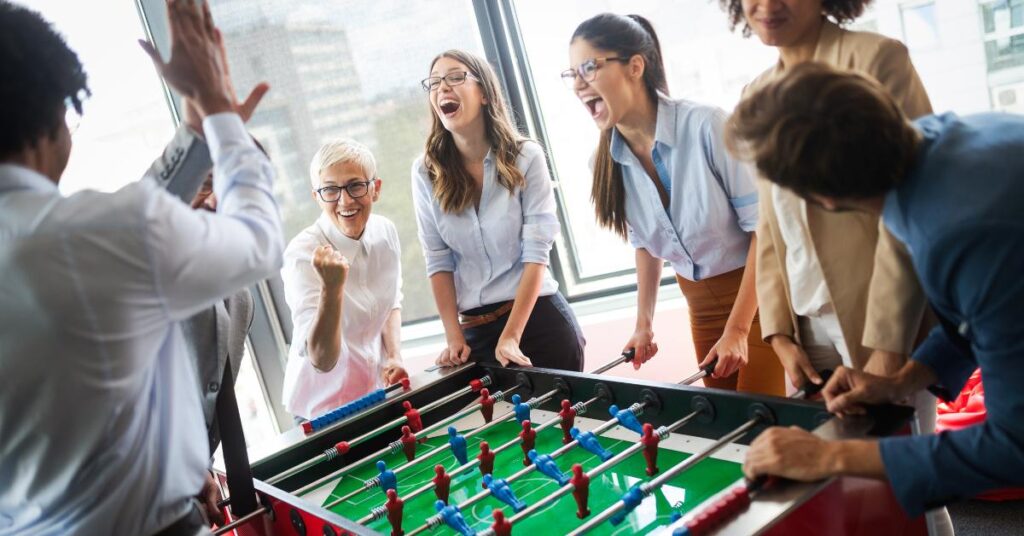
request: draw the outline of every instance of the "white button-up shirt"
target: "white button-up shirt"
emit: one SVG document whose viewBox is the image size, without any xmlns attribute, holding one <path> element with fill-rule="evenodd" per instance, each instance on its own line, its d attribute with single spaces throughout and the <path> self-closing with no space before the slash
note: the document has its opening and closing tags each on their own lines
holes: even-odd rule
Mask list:
<svg viewBox="0 0 1024 536">
<path fill-rule="evenodd" d="M 661 96 L 658 101 L 655 141 L 652 157 L 660 181 L 669 193 L 669 208 L 665 209 L 655 185 L 617 130 L 613 130 L 610 149 L 613 159 L 621 165 L 626 196 L 625 205 L 630 245 L 645 249 L 653 256 L 670 262 L 676 273 L 689 280 L 696 281 L 729 272 L 745 265 L 750 242 L 750 233 L 755 230 L 758 214 L 757 191 L 750 168 L 728 154 L 723 137 L 725 113 L 716 108 Z"/>
<path fill-rule="evenodd" d="M 52 181 L 24 167 L 0 165 L 0 351 L 0 534 L 152 534 L 188 512 L 188 499 L 200 491 L 210 456 L 196 376 L 178 323 L 235 291 L 276 273 L 283 245 L 277 208 L 271 193 L 272 166 L 250 139 L 237 115 L 222 114 L 206 118 L 204 127 L 215 166 L 214 187 L 220 202 L 218 214 L 192 210 L 148 178 L 109 194 L 86 191 L 63 198 Z"/>
<path fill-rule="evenodd" d="M 817 316 L 832 302 L 820 263 L 816 255 L 808 225 L 806 202 L 795 194 L 772 184 L 771 191 L 773 206 L 776 212 L 780 233 L 786 246 L 786 269 L 794 314 L 801 316 Z"/>
<path fill-rule="evenodd" d="M 382 370 L 385 353 L 382 334 L 388 315 L 401 304 L 401 251 L 397 230 L 391 221 L 379 215 L 371 214 L 362 236 L 357 241 L 347 237 L 322 213 L 315 223 L 298 234 L 286 248 L 282 275 L 287 303 L 292 313 L 293 336 L 284 378 L 283 397 L 287 411 L 302 418 L 311 419 L 382 386 Z M 317 315 L 322 282 L 312 264 L 313 250 L 323 245 L 330 245 L 350 260 L 350 267 L 343 290 L 341 350 L 336 366 L 327 373 L 313 367 L 308 355 L 308 337 Z"/>
<path fill-rule="evenodd" d="M 512 300 L 515 296 L 524 270 L 523 263 L 548 264 L 550 249 L 560 230 L 551 180 L 543 150 L 536 142 L 524 142 L 515 164 L 525 177 L 525 186 L 511 194 L 497 181 L 495 156 L 489 151 L 484 160 L 483 188 L 478 211 L 471 206 L 457 215 L 443 212 L 433 194 L 433 186 L 421 155 L 412 167 L 412 184 L 420 241 L 425 258 L 428 277 L 439 272 L 454 272 L 458 310 L 465 311 L 482 306 Z M 540 295 L 545 296 L 557 292 L 557 283 L 546 269 Z"/>
</svg>

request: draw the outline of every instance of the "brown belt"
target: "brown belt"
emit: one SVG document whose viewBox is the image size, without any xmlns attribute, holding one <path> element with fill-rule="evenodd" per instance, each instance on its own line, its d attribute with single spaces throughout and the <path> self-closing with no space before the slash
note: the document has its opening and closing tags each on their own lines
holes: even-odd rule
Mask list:
<svg viewBox="0 0 1024 536">
<path fill-rule="evenodd" d="M 480 315 L 469 316 L 460 314 L 460 327 L 465 329 L 487 324 L 495 321 L 510 312 L 513 307 L 513 301 L 508 301 L 497 309 L 491 312 Z"/>
</svg>

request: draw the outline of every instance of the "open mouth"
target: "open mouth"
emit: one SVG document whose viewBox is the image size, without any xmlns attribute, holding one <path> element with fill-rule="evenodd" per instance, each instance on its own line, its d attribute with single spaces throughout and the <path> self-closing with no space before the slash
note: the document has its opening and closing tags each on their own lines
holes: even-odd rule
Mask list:
<svg viewBox="0 0 1024 536">
<path fill-rule="evenodd" d="M 597 96 L 591 96 L 583 98 L 583 103 L 588 109 L 593 119 L 595 119 L 602 115 L 606 109 L 603 99 Z"/>
<path fill-rule="evenodd" d="M 358 213 L 360 209 L 349 209 L 345 210 L 341 210 L 337 211 L 337 215 L 345 219 L 349 219 L 355 217 Z"/>
<path fill-rule="evenodd" d="M 444 100 L 439 103 L 439 108 L 444 115 L 449 117 L 459 110 L 461 105 L 458 101 L 450 100 Z"/>
</svg>

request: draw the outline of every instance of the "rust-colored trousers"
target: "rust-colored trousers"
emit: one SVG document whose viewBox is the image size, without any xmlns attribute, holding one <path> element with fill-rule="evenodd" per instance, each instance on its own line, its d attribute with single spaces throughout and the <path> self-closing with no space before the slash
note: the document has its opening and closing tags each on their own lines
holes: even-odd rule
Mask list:
<svg viewBox="0 0 1024 536">
<path fill-rule="evenodd" d="M 688 304 L 692 334 L 698 363 L 704 359 L 721 337 L 739 290 L 744 268 L 695 282 L 675 276 Z M 706 377 L 703 382 L 709 387 L 780 396 L 785 396 L 785 373 L 780 361 L 768 344 L 762 340 L 759 317 L 755 315 L 748 338 L 748 364 L 730 377 L 718 379 Z"/>
</svg>

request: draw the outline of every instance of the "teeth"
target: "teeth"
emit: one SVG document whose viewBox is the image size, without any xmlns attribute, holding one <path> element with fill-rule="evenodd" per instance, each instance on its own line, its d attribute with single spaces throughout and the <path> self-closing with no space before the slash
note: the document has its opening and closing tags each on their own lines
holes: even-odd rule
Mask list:
<svg viewBox="0 0 1024 536">
<path fill-rule="evenodd" d="M 583 102 L 588 105 L 598 100 L 600 100 L 600 97 L 596 96 L 591 96 L 583 99 Z"/>
<path fill-rule="evenodd" d="M 442 106 L 448 104 L 458 104 L 458 101 L 453 99 L 443 99 L 438 103 Z"/>
<path fill-rule="evenodd" d="M 354 215 L 359 211 L 354 209 L 354 210 L 343 211 L 339 211 L 339 215 L 346 217 Z"/>
</svg>

